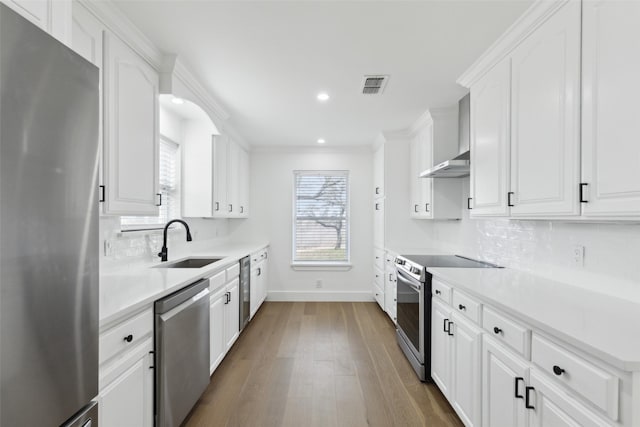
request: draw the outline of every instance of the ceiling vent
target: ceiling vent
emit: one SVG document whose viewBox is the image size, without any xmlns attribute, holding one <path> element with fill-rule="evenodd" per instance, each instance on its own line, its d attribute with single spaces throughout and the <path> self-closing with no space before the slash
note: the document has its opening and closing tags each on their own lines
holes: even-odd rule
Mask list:
<svg viewBox="0 0 640 427">
<path fill-rule="evenodd" d="M 385 75 L 368 75 L 364 76 L 362 92 L 364 94 L 382 94 L 386 86 L 389 76 Z"/>
</svg>

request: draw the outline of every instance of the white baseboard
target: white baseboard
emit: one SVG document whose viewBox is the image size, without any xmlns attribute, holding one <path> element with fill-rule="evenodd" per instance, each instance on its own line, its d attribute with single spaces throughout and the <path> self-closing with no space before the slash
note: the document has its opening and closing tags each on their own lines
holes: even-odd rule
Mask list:
<svg viewBox="0 0 640 427">
<path fill-rule="evenodd" d="M 268 291 L 267 301 L 280 301 L 313 302 L 368 302 L 375 301 L 371 291 L 363 291 L 359 292 L 347 291 L 342 292 L 340 291 Z"/>
</svg>

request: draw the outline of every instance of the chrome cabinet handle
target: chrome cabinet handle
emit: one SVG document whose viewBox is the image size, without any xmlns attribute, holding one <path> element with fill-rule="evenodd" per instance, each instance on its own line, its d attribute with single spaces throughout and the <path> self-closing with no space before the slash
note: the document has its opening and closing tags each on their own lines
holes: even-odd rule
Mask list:
<svg viewBox="0 0 640 427">
<path fill-rule="evenodd" d="M 105 185 L 100 185 L 99 187 L 101 194 L 99 198 L 99 202 L 105 202 L 105 193 L 106 189 Z"/>
<path fill-rule="evenodd" d="M 227 205 L 229 206 L 228 211 L 231 212 L 233 211 L 233 205 L 231 204 Z"/>
<path fill-rule="evenodd" d="M 220 202 L 215 202 L 215 211 L 219 211 L 220 210 L 219 203 Z"/>
<path fill-rule="evenodd" d="M 418 213 L 418 206 L 416 203 L 414 206 L 414 212 L 417 213 Z"/>
<path fill-rule="evenodd" d="M 159 200 L 157 204 L 155 205 L 158 206 L 162 206 L 162 194 L 160 193 L 156 193 L 156 194 L 159 198 Z"/>
</svg>

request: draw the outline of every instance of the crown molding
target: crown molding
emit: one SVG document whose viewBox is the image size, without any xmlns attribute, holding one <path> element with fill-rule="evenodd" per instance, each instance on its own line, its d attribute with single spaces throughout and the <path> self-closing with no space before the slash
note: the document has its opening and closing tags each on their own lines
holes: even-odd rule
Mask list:
<svg viewBox="0 0 640 427">
<path fill-rule="evenodd" d="M 481 55 L 456 81 L 461 86 L 469 88 L 483 76 L 487 72 L 512 52 L 515 47 L 519 44 L 534 31 L 560 8 L 569 2 L 576 2 L 581 0 L 539 0 L 532 5 Z"/>
<path fill-rule="evenodd" d="M 318 146 L 274 145 L 265 145 L 259 146 L 253 145 L 250 150 L 255 153 L 284 154 L 347 154 L 351 153 L 356 154 L 365 154 L 370 155 L 372 154 L 371 145 L 344 146 L 342 147 L 337 146 L 325 147 Z"/>
</svg>

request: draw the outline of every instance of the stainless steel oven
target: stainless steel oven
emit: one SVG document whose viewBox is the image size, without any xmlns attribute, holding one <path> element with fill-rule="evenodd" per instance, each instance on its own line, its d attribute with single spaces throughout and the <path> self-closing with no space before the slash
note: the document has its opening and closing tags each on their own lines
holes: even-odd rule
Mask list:
<svg viewBox="0 0 640 427">
<path fill-rule="evenodd" d="M 430 360 L 431 350 L 431 307 L 432 297 L 431 293 L 432 281 L 432 276 L 426 269 L 430 267 L 461 268 L 496 268 L 497 266 L 463 257 L 451 255 L 406 255 L 397 257 L 395 261 L 397 277 L 396 297 L 397 301 L 397 341 L 416 373 L 423 382 L 431 380 L 430 374 L 431 366 Z"/>
<path fill-rule="evenodd" d="M 399 342 L 405 353 L 408 351 L 414 356 L 410 361 L 414 360 L 420 363 L 414 364 L 414 370 L 419 370 L 418 374 L 421 378 L 425 376 L 424 372 L 425 350 L 425 337 L 421 330 L 423 325 L 425 325 L 425 304 L 422 303 L 425 297 L 425 286 L 420 281 L 408 274 L 404 270 L 397 268 L 397 332 L 400 337 Z"/>
</svg>

